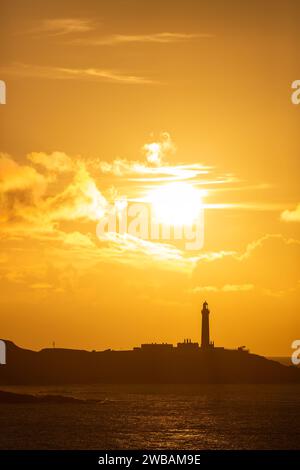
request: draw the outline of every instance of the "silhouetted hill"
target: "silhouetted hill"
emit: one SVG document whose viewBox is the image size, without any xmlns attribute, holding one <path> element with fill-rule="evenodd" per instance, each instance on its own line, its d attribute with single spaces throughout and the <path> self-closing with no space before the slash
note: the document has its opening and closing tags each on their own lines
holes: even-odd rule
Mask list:
<svg viewBox="0 0 300 470">
<path fill-rule="evenodd" d="M 276 361 L 282 364 L 287 366 L 291 366 L 292 364 L 291 357 L 289 356 L 275 356 L 271 357 L 268 357 L 268 359 Z M 294 366 L 300 368 L 300 364 Z"/>
<path fill-rule="evenodd" d="M 82 350 L 64 349 L 46 349 L 36 352 L 20 348 L 10 341 L 6 341 L 7 349 L 7 365 L 0 365 L 0 384 L 39 384 L 102 383 L 300 383 L 300 370 L 292 366 L 288 367 L 260 356 L 243 351 L 218 348 L 207 350 L 183 348 L 148 348 L 144 350 L 140 348 L 128 351 L 110 351 L 90 352 Z"/>
</svg>

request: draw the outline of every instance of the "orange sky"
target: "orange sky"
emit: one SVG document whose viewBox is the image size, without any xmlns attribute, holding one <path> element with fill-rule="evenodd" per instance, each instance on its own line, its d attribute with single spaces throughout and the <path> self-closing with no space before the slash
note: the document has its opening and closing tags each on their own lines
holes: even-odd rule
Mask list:
<svg viewBox="0 0 300 470">
<path fill-rule="evenodd" d="M 7 84 L 7 104 L 0 106 L 1 145 L 0 150 L 0 280 L 1 336 L 27 348 L 49 347 L 54 340 L 58 346 L 94 349 L 132 347 L 142 342 L 163 341 L 176 343 L 186 337 L 200 341 L 200 306 L 206 298 L 211 310 L 211 331 L 215 344 L 230 347 L 245 345 L 255 352 L 271 355 L 290 355 L 291 343 L 300 336 L 299 303 L 300 215 L 299 174 L 299 129 L 300 107 L 291 103 L 291 83 L 300 77 L 298 54 L 299 31 L 299 5 L 297 1 L 248 2 L 194 1 L 40 1 L 3 0 L 0 7 L 0 78 Z M 171 194 L 178 206 L 191 188 L 201 192 L 204 215 L 204 247 L 188 252 L 180 242 L 144 241 L 137 237 L 111 236 L 108 240 L 97 237 L 97 225 L 115 200 L 144 201 L 150 193 L 175 181 L 182 183 Z"/>
</svg>

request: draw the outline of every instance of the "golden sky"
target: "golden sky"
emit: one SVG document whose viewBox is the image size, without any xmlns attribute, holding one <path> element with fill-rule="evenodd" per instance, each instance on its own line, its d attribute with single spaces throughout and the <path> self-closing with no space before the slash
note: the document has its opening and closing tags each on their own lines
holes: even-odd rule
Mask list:
<svg viewBox="0 0 300 470">
<path fill-rule="evenodd" d="M 254 352 L 270 355 L 290 355 L 292 342 L 300 336 L 299 304 L 300 218 L 299 167 L 300 146 L 299 139 L 300 107 L 291 103 L 291 83 L 299 77 L 299 4 L 296 0 L 264 2 L 210 1 L 120 1 L 63 1 L 3 0 L 0 7 L 0 77 L 7 85 L 7 103 L 0 106 L 1 145 L 0 150 L 0 282 L 1 336 L 27 348 L 49 347 L 54 340 L 58 346 L 94 349 L 113 348 L 130 348 L 143 342 L 164 341 L 175 343 L 187 337 L 200 341 L 200 307 L 206 298 L 211 310 L 211 333 L 216 345 L 235 347 L 245 344 Z M 97 236 L 98 222 L 119 202 L 142 202 L 156 211 L 162 223 L 170 218 L 179 222 L 194 216 L 199 208 L 204 215 L 204 245 L 195 251 L 187 250 L 181 241 L 151 240 L 111 233 L 107 238 Z"/>
</svg>

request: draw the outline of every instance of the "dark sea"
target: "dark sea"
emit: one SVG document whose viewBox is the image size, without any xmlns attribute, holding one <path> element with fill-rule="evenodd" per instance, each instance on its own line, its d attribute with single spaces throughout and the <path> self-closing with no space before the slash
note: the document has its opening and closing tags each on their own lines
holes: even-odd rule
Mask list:
<svg viewBox="0 0 300 470">
<path fill-rule="evenodd" d="M 0 449 L 96 449 L 100 450 L 127 449 L 174 449 L 191 450 L 214 449 L 300 449 L 300 385 L 96 385 L 84 386 L 28 387 L 1 387 L 2 390 L 35 394 L 56 394 L 85 399 L 97 399 L 97 402 L 58 404 L 0 404 Z"/>
</svg>

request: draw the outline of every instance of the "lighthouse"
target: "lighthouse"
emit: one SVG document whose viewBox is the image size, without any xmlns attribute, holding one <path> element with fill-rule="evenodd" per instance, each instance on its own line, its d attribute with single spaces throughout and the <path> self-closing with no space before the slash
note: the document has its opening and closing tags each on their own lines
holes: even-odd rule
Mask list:
<svg viewBox="0 0 300 470">
<path fill-rule="evenodd" d="M 203 303 L 203 307 L 201 312 L 202 314 L 202 325 L 201 344 L 201 348 L 203 349 L 207 349 L 214 346 L 214 344 L 210 342 L 209 321 L 209 316 L 210 312 L 208 308 L 208 304 L 206 301 Z"/>
</svg>

